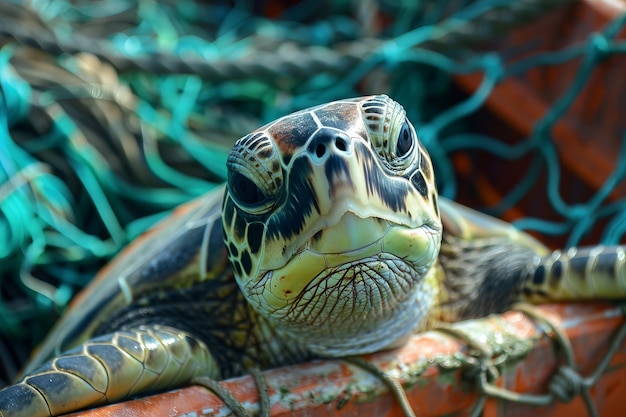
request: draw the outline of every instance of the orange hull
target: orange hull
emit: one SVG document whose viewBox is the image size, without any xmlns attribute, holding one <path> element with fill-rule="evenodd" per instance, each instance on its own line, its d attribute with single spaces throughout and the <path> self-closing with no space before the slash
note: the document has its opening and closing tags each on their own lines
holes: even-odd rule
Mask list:
<svg viewBox="0 0 626 417">
<path fill-rule="evenodd" d="M 340 360 L 328 360 L 265 371 L 274 416 L 399 416 L 403 414 L 397 402 L 378 378 L 363 370 Z M 408 398 L 418 416 L 466 416 L 476 402 L 478 395 L 472 385 L 462 382 L 461 362 L 468 356 L 466 343 L 440 332 L 433 331 L 414 336 L 403 348 L 371 355 L 367 359 L 405 385 Z M 508 352 L 510 357 L 495 384 L 520 393 L 546 394 L 548 383 L 561 361 L 555 354 L 554 343 L 543 332 L 547 329 L 518 311 L 457 324 L 452 327 L 475 334 L 495 352 Z M 620 309 L 606 304 L 543 305 L 541 311 L 564 330 L 572 344 L 581 375 L 585 376 L 593 372 L 623 320 Z M 229 411 L 215 395 L 200 387 L 189 387 L 157 395 L 74 414 L 84 417 L 125 416 L 207 416 L 228 415 Z M 622 347 L 613 357 L 609 366 L 591 390 L 599 415 L 606 417 L 624 415 L 624 399 L 626 395 L 626 352 Z M 484 417 L 542 416 L 559 417 L 586 415 L 586 409 L 581 396 L 566 404 L 556 400 L 549 406 L 529 406 L 502 400 L 488 399 L 483 412 Z M 223 385 L 252 412 L 257 410 L 258 394 L 253 380 L 247 376 L 224 381 Z"/>
</svg>

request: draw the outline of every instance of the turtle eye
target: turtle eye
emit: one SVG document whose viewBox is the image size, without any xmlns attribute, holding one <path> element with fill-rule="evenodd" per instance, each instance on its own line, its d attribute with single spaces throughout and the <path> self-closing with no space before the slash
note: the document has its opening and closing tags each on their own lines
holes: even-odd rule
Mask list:
<svg viewBox="0 0 626 417">
<path fill-rule="evenodd" d="M 259 187 L 249 178 L 238 172 L 229 171 L 228 180 L 229 191 L 235 199 L 242 204 L 249 206 L 258 205 L 267 199 L 267 197 Z"/>
<path fill-rule="evenodd" d="M 405 120 L 402 125 L 396 142 L 396 149 L 395 153 L 396 157 L 401 157 L 406 155 L 412 148 L 414 142 L 413 137 L 411 130 L 407 121 Z"/>
</svg>

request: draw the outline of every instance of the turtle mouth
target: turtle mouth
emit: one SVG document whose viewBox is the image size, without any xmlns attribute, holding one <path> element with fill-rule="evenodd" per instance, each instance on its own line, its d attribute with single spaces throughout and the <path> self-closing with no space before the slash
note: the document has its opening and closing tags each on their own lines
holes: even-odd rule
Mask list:
<svg viewBox="0 0 626 417">
<path fill-rule="evenodd" d="M 380 242 L 389 231 L 391 227 L 388 221 L 375 217 L 371 217 L 363 218 L 347 210 L 340 218 L 338 222 L 331 226 L 319 229 L 308 241 L 303 250 L 307 250 L 317 254 L 328 255 L 348 255 L 362 251 Z"/>
</svg>

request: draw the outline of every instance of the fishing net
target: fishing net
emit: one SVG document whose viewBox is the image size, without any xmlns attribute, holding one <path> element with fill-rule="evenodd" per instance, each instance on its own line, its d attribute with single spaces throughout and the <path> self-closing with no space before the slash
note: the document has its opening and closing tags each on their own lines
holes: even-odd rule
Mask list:
<svg viewBox="0 0 626 417">
<path fill-rule="evenodd" d="M 73 296 L 120 249 L 178 205 L 215 187 L 225 179 L 225 158 L 234 140 L 264 123 L 295 110 L 336 99 L 384 92 L 403 104 L 433 159 L 441 194 L 517 223 L 555 247 L 593 242 L 622 243 L 626 232 L 625 156 L 626 123 L 617 110 L 625 90 L 626 41 L 620 39 L 626 16 L 616 15 L 591 29 L 549 35 L 556 25 L 582 18 L 571 1 L 385 1 L 233 1 L 115 0 L 101 2 L 56 0 L 21 2 L 9 0 L 0 3 L 0 240 L 0 357 L 3 380 L 10 379 Z M 526 91 L 533 86 L 540 92 L 539 99 Z M 532 29 L 542 21 L 546 31 Z"/>
</svg>

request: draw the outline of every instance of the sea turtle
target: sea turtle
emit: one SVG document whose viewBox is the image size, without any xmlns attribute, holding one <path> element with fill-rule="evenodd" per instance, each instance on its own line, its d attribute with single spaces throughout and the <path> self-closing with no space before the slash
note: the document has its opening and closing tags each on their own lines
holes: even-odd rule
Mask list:
<svg viewBox="0 0 626 417">
<path fill-rule="evenodd" d="M 369 353 L 402 345 L 410 335 L 428 328 L 438 320 L 456 321 L 504 311 L 514 300 L 562 300 L 586 298 L 617 298 L 626 295 L 626 248 L 598 246 L 550 253 L 540 242 L 512 226 L 437 196 L 432 164 L 402 106 L 383 94 L 337 101 L 287 115 L 237 140 L 227 160 L 228 178 L 224 186 L 182 207 L 113 260 L 72 305 L 33 358 L 22 380 L 0 392 L 0 411 L 3 416 L 48 416 L 187 384 L 198 374 L 218 378 L 232 377 L 252 368 L 270 368 L 318 357 L 339 357 Z"/>
</svg>

